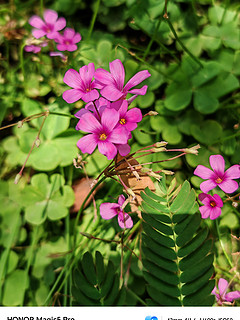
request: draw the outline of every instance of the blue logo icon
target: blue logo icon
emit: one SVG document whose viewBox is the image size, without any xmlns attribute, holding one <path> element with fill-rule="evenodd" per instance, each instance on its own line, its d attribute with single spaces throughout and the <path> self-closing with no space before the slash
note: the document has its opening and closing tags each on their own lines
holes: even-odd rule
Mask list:
<svg viewBox="0 0 240 320">
<path fill-rule="evenodd" d="M 147 316 L 146 315 L 145 320 L 157 320 L 159 319 L 155 316 Z"/>
</svg>

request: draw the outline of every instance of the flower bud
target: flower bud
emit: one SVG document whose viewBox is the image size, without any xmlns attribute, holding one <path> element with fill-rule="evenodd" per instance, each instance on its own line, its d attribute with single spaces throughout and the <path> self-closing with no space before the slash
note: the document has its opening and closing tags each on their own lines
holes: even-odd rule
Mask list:
<svg viewBox="0 0 240 320">
<path fill-rule="evenodd" d="M 188 154 L 191 154 L 198 155 L 198 150 L 196 150 L 200 148 L 200 145 L 199 144 L 190 148 L 183 149 L 183 153 L 184 152 Z"/>
<path fill-rule="evenodd" d="M 173 175 L 174 173 L 174 172 L 167 170 L 161 170 L 161 172 L 167 175 Z"/>
<path fill-rule="evenodd" d="M 153 146 L 157 148 L 165 146 L 169 143 L 165 141 L 159 141 L 161 142 L 157 142 L 154 144 L 155 145 Z"/>
<path fill-rule="evenodd" d="M 37 147 L 39 147 L 41 142 L 42 141 L 38 138 L 37 140 L 36 138 L 35 145 Z"/>
<path fill-rule="evenodd" d="M 21 178 L 21 174 L 18 173 L 15 178 L 14 183 L 14 184 L 18 184 L 18 183 Z"/>
<path fill-rule="evenodd" d="M 161 148 L 151 148 L 150 151 L 155 153 L 162 152 L 166 151 L 167 149 L 163 147 Z"/>
<path fill-rule="evenodd" d="M 127 191 L 127 193 L 133 197 L 134 200 L 136 196 L 135 194 L 131 188 L 129 188 L 125 191 Z"/>
<path fill-rule="evenodd" d="M 18 128 L 22 128 L 23 124 L 23 122 L 21 121 L 19 121 L 17 126 Z"/>
<path fill-rule="evenodd" d="M 150 116 L 154 116 L 158 115 L 158 112 L 154 111 L 149 111 L 148 114 Z"/>
</svg>

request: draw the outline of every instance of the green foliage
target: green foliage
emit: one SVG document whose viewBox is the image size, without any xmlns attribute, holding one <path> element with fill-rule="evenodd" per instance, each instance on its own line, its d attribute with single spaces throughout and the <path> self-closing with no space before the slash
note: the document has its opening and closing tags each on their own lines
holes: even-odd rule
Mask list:
<svg viewBox="0 0 240 320">
<path fill-rule="evenodd" d="M 92 256 L 88 251 L 83 255 L 82 260 L 78 262 L 77 268 L 73 271 L 73 281 L 72 292 L 76 305 L 95 306 L 101 305 L 104 306 L 120 305 L 123 303 L 125 294 L 124 289 L 119 289 L 119 277 L 113 264 L 112 261 L 108 261 L 107 267 L 104 263 L 103 257 L 99 251 L 96 251 L 95 256 L 95 263 Z"/>
<path fill-rule="evenodd" d="M 147 188 L 142 195 L 143 201 L 142 208 L 143 228 L 144 232 L 143 237 L 143 255 L 144 277 L 147 283 L 147 290 L 152 300 L 149 304 L 155 303 L 164 306 L 211 306 L 215 299 L 211 292 L 214 286 L 214 281 L 210 279 L 213 273 L 213 264 L 212 241 L 207 239 L 207 229 L 200 226 L 201 219 L 199 213 L 196 213 L 198 207 L 195 201 L 195 193 L 190 187 L 189 182 L 185 181 L 178 192 L 177 197 L 172 186 L 167 190 L 164 180 L 161 184 L 162 193 L 161 198 Z"/>
</svg>

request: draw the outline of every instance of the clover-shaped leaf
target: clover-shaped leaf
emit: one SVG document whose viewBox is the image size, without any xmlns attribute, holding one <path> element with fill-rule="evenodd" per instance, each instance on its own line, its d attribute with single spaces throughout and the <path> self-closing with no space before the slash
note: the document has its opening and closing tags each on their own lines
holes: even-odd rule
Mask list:
<svg viewBox="0 0 240 320">
<path fill-rule="evenodd" d="M 62 176 L 58 174 L 53 174 L 50 178 L 50 183 L 46 174 L 37 174 L 32 177 L 31 181 L 31 185 L 22 190 L 22 196 L 23 202 L 25 206 L 25 218 L 28 222 L 33 224 L 38 225 L 44 222 L 47 218 L 51 220 L 58 220 L 62 218 L 67 216 L 68 212 L 68 208 L 75 202 L 74 193 L 70 186 L 64 185 L 64 180 Z M 32 197 L 35 193 L 36 197 Z"/>
</svg>

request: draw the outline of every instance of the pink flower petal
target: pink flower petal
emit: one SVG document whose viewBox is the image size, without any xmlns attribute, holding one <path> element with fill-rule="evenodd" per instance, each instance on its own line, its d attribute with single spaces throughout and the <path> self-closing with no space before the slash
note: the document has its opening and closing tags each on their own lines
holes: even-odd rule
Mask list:
<svg viewBox="0 0 240 320">
<path fill-rule="evenodd" d="M 64 27 L 65 29 L 66 23 L 66 19 L 62 17 L 58 19 L 54 25 L 55 32 L 56 31 L 58 31 L 63 29 Z"/>
<path fill-rule="evenodd" d="M 240 178 L 240 166 L 238 165 L 234 165 L 232 166 L 228 169 L 227 169 L 225 173 L 224 178 L 231 179 L 236 179 Z"/>
<path fill-rule="evenodd" d="M 220 278 L 218 283 L 218 287 L 220 296 L 222 296 L 223 297 L 226 292 L 228 287 L 228 283 L 225 279 L 221 278 Z"/>
<path fill-rule="evenodd" d="M 119 120 L 119 113 L 114 109 L 105 108 L 105 109 L 102 114 L 101 121 L 102 124 L 104 128 L 105 128 L 110 132 L 112 131 L 118 122 Z"/>
<path fill-rule="evenodd" d="M 72 39 L 74 43 L 77 43 L 81 41 L 81 35 L 78 33 L 76 33 L 74 37 Z"/>
<path fill-rule="evenodd" d="M 202 219 L 204 219 L 208 218 L 210 214 L 210 210 L 209 207 L 205 206 L 201 206 L 200 208 L 199 206 L 199 209 L 201 213 Z"/>
<path fill-rule="evenodd" d="M 128 91 L 133 87 L 139 84 L 147 78 L 151 76 L 151 74 L 147 71 L 149 70 L 145 70 L 141 71 L 134 75 L 127 83 L 124 88 L 124 91 Z"/>
<path fill-rule="evenodd" d="M 217 207 L 210 208 L 210 215 L 209 215 L 211 220 L 213 220 L 217 218 L 221 215 L 221 210 L 220 208 L 216 206 Z"/>
<path fill-rule="evenodd" d="M 218 194 L 214 194 L 212 198 L 213 198 L 216 203 L 217 207 L 221 207 L 219 208 L 223 207 L 223 202 L 221 198 Z"/>
<path fill-rule="evenodd" d="M 88 134 L 80 139 L 77 143 L 77 147 L 84 153 L 92 154 L 95 149 L 97 145 L 97 138 L 95 134 Z"/>
<path fill-rule="evenodd" d="M 130 132 L 136 129 L 137 127 L 137 123 L 127 122 L 126 121 L 125 128 Z"/>
<path fill-rule="evenodd" d="M 120 117 L 124 116 L 125 117 L 127 112 L 128 106 L 128 102 L 125 100 L 119 100 L 117 101 L 112 103 L 111 105 L 114 109 L 119 111 Z"/>
<path fill-rule="evenodd" d="M 100 68 L 96 70 L 94 77 L 97 81 L 105 85 L 113 85 L 114 82 L 112 77 L 110 73 L 107 71 L 101 68 Z"/>
<path fill-rule="evenodd" d="M 67 91 L 63 92 L 63 95 L 62 96 L 64 100 L 68 103 L 73 103 L 81 99 L 83 93 L 80 90 L 76 89 L 69 89 L 71 90 L 65 90 Z"/>
<path fill-rule="evenodd" d="M 137 89 L 133 89 L 129 91 L 128 92 L 132 94 L 139 95 L 145 95 L 147 91 L 148 86 L 146 85 L 141 88 Z"/>
<path fill-rule="evenodd" d="M 127 112 L 126 117 L 127 121 L 134 122 L 140 122 L 142 119 L 142 114 L 140 109 L 138 108 L 133 108 L 131 109 Z"/>
<path fill-rule="evenodd" d="M 95 68 L 94 63 L 89 63 L 89 64 L 84 66 L 79 69 L 80 76 L 83 82 L 87 85 L 89 85 L 91 82 L 93 78 L 95 72 Z"/>
<path fill-rule="evenodd" d="M 199 199 L 203 204 L 208 206 L 209 205 L 211 200 L 212 200 L 212 196 L 209 195 L 205 193 L 200 193 L 198 197 Z"/>
<path fill-rule="evenodd" d="M 98 146 L 99 152 L 106 156 L 108 160 L 109 160 L 113 159 L 116 155 L 117 153 L 117 149 L 114 144 L 110 143 L 112 142 L 104 141 L 98 141 Z"/>
<path fill-rule="evenodd" d="M 124 212 L 119 212 L 118 217 L 118 222 L 120 227 L 124 229 L 124 228 L 128 228 L 128 229 L 132 228 L 133 224 L 132 218 L 126 213 Z"/>
<path fill-rule="evenodd" d="M 106 86 L 101 89 L 101 95 L 107 99 L 111 101 L 115 101 L 119 99 L 123 96 L 123 92 L 119 91 L 115 86 L 111 84 Z"/>
<path fill-rule="evenodd" d="M 102 129 L 102 127 L 98 120 L 95 117 L 91 112 L 86 112 L 88 113 L 83 114 L 80 119 L 78 123 L 78 125 L 79 129 L 85 132 L 94 133 L 99 134 L 99 130 L 100 132 Z"/>
<path fill-rule="evenodd" d="M 100 214 L 103 219 L 107 220 L 111 219 L 118 214 L 117 209 L 119 208 L 119 204 L 113 203 L 102 203 L 100 206 Z"/>
<path fill-rule="evenodd" d="M 91 90 L 87 92 L 83 93 L 82 98 L 83 101 L 87 103 L 88 102 L 93 101 L 99 98 L 99 93 L 96 89 L 92 89 L 94 90 Z"/>
<path fill-rule="evenodd" d="M 68 86 L 75 88 L 81 88 L 82 90 L 82 81 L 79 74 L 76 70 L 72 69 L 69 69 L 65 74 L 63 80 Z"/>
<path fill-rule="evenodd" d="M 42 30 L 37 29 L 33 29 L 32 31 L 32 35 L 37 39 L 38 39 L 46 35 L 46 32 Z"/>
<path fill-rule="evenodd" d="M 67 51 L 67 45 L 63 44 L 57 44 L 57 49 L 60 51 Z"/>
<path fill-rule="evenodd" d="M 240 291 L 233 291 L 231 292 L 230 292 L 226 294 L 225 295 L 225 300 L 229 302 L 231 302 L 236 299 L 239 299 L 240 297 Z"/>
<path fill-rule="evenodd" d="M 115 83 L 116 87 L 120 90 L 122 90 L 124 84 L 125 76 L 125 71 L 122 62 L 118 59 L 115 60 L 109 63 L 110 71 L 112 76 L 115 81 Z"/>
<path fill-rule="evenodd" d="M 125 201 L 125 199 L 124 195 L 120 195 L 118 199 L 118 203 L 121 207 Z"/>
<path fill-rule="evenodd" d="M 121 144 L 115 146 L 117 147 L 119 153 L 121 156 L 125 156 L 129 154 L 131 150 L 130 146 L 127 144 L 119 145 Z"/>
<path fill-rule="evenodd" d="M 123 145 L 127 144 L 127 142 L 129 137 L 129 133 L 123 126 L 119 126 L 115 128 L 111 133 L 108 140 L 113 143 L 119 144 L 123 144 Z"/>
<path fill-rule="evenodd" d="M 77 45 L 73 44 L 72 45 L 68 45 L 66 50 L 70 52 L 76 51 L 78 49 Z"/>
<path fill-rule="evenodd" d="M 205 193 L 206 193 L 213 189 L 217 186 L 217 184 L 214 180 L 210 179 L 206 181 L 205 181 L 200 184 L 200 189 Z"/>
<path fill-rule="evenodd" d="M 236 181 L 232 180 L 224 180 L 219 184 L 217 185 L 226 193 L 231 193 L 235 192 L 238 188 L 238 183 Z"/>
<path fill-rule="evenodd" d="M 31 17 L 28 22 L 29 22 L 30 25 L 35 28 L 40 29 L 44 27 L 45 25 L 45 24 L 42 19 L 38 16 L 35 15 Z"/>
<path fill-rule="evenodd" d="M 64 38 L 72 39 L 73 38 L 75 34 L 75 30 L 71 28 L 65 28 L 63 35 L 64 35 Z"/>
<path fill-rule="evenodd" d="M 215 173 L 220 177 L 223 177 L 225 168 L 225 162 L 224 158 L 220 155 L 211 155 L 209 159 L 210 164 Z"/>
<path fill-rule="evenodd" d="M 202 165 L 198 165 L 194 171 L 194 175 L 196 175 L 203 179 L 210 179 L 215 177 L 215 175 L 213 171 L 206 167 Z"/>
<path fill-rule="evenodd" d="M 48 10 L 45 10 L 43 16 L 44 16 L 44 20 L 48 23 L 51 24 L 55 24 L 56 21 L 58 17 L 58 15 L 56 11 L 50 9 L 46 9 Z"/>
</svg>

